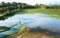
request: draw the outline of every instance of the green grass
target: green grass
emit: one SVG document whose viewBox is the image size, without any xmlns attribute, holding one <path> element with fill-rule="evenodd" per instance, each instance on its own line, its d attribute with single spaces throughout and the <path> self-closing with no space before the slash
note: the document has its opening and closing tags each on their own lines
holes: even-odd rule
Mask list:
<svg viewBox="0 0 60 38">
<path fill-rule="evenodd" d="M 3 32 L 5 30 L 0 30 L 0 32 Z"/>
<path fill-rule="evenodd" d="M 60 15 L 60 9 L 25 9 L 25 11 L 24 9 L 25 13 L 30 13 L 28 14 L 33 13 L 40 13 L 51 14 L 55 14 Z"/>
</svg>

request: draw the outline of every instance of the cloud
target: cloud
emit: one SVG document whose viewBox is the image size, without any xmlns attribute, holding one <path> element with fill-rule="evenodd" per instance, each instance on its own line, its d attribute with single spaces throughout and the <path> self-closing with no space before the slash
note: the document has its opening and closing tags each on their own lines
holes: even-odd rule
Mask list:
<svg viewBox="0 0 60 38">
<path fill-rule="evenodd" d="M 52 4 L 60 2 L 60 0 L 0 0 L 1 3 L 2 1 L 9 2 L 18 2 L 27 3 L 33 5 L 37 3 L 39 4 L 43 3 L 41 4 L 50 4 L 48 3 Z"/>
</svg>

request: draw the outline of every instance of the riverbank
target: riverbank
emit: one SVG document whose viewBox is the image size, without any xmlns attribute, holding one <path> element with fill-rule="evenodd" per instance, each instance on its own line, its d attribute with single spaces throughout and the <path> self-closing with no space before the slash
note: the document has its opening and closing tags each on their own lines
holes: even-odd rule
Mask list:
<svg viewBox="0 0 60 38">
<path fill-rule="evenodd" d="M 18 13 L 19 14 L 21 14 L 22 10 L 18 9 L 20 10 L 16 9 L 18 10 L 13 10 L 8 13 L 4 14 L 0 16 L 0 20 L 4 20 L 12 16 L 13 16 Z M 24 13 L 24 12 L 23 11 L 23 13 Z"/>
<path fill-rule="evenodd" d="M 7 38 L 60 38 L 60 35 L 55 35 L 53 34 L 49 35 L 48 33 L 42 32 L 43 33 L 39 32 L 25 32 L 19 35 L 17 35 L 10 37 Z"/>
<path fill-rule="evenodd" d="M 37 8 L 39 9 L 25 9 L 24 12 L 26 14 L 38 13 L 39 14 L 45 14 L 52 15 L 50 16 L 56 18 L 60 19 L 60 9 L 41 9 Z"/>
<path fill-rule="evenodd" d="M 22 27 L 21 28 L 18 34 L 13 35 L 6 38 L 60 38 L 60 35 L 55 34 L 51 33 L 50 34 L 47 32 L 43 32 L 35 31 L 33 32 L 28 29 L 24 26 Z"/>
<path fill-rule="evenodd" d="M 16 10 L 11 11 L 11 13 L 7 14 L 4 15 L 0 17 L 0 20 L 4 20 L 4 19 L 12 16 L 16 14 L 28 14 L 37 13 L 42 14 L 40 13 L 45 14 L 47 14 L 53 16 L 51 17 L 55 17 L 59 18 L 60 16 L 60 9 L 38 9 L 34 8 L 36 9 L 28 9 Z"/>
<path fill-rule="evenodd" d="M 60 9 L 25 9 L 25 11 L 24 9 L 25 13 L 30 13 L 28 14 L 33 13 L 39 13 L 50 14 L 55 14 L 60 15 Z"/>
</svg>

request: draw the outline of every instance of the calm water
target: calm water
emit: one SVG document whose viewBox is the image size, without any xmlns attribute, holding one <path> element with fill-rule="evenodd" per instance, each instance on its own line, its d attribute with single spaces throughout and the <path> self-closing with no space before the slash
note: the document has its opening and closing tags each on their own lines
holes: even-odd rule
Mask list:
<svg viewBox="0 0 60 38">
<path fill-rule="evenodd" d="M 8 27 L 12 25 L 17 24 L 20 22 L 22 23 L 20 24 L 22 24 L 29 28 L 33 28 L 40 27 L 44 29 L 48 29 L 52 31 L 60 32 L 60 20 L 56 18 L 50 17 L 50 15 L 44 14 L 16 14 L 16 15 L 9 18 L 3 21 L 0 21 L 0 26 L 8 26 Z"/>
</svg>

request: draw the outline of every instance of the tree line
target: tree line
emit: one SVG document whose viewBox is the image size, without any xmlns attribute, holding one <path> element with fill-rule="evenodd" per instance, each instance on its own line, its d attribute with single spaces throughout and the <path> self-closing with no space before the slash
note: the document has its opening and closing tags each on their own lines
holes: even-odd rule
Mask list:
<svg viewBox="0 0 60 38">
<path fill-rule="evenodd" d="M 9 13 L 14 12 L 12 11 L 17 11 L 22 9 L 31 8 L 36 8 L 34 6 L 24 3 L 19 3 L 15 2 L 9 3 L 11 2 L 4 3 L 6 2 L 2 2 L 1 4 L 0 2 L 0 14 Z"/>
<path fill-rule="evenodd" d="M 40 4 L 36 4 L 35 7 L 38 8 L 49 9 L 60 9 L 60 5 L 54 4 L 55 5 L 49 4 L 50 5 Z"/>
<path fill-rule="evenodd" d="M 21 3 L 14 2 L 10 3 L 11 2 L 4 3 L 6 2 L 1 2 L 0 5 L 0 14 L 4 14 L 9 13 L 7 14 L 12 13 L 19 11 L 23 9 L 28 9 L 37 8 L 50 9 L 60 9 L 60 5 L 55 5 L 57 4 L 53 5 L 49 4 L 50 5 L 41 4 L 31 5 L 24 3 L 19 2 Z"/>
</svg>

